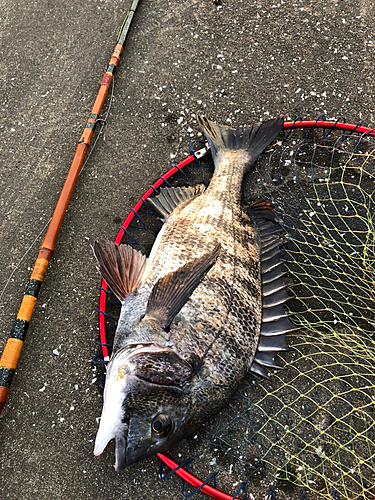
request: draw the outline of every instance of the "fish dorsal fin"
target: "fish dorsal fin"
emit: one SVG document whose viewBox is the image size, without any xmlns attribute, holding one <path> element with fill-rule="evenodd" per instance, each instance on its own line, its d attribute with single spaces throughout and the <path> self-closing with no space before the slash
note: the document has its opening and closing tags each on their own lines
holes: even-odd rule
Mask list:
<svg viewBox="0 0 375 500">
<path fill-rule="evenodd" d="M 183 187 L 161 188 L 159 193 L 156 197 L 147 199 L 147 202 L 161 217 L 166 218 L 178 207 L 188 203 L 198 196 L 202 194 L 205 189 L 204 183 L 199 185 L 187 187 Z"/>
<path fill-rule="evenodd" d="M 93 251 L 97 261 L 99 272 L 120 301 L 124 301 L 127 296 L 140 284 L 148 266 L 148 260 L 144 255 L 137 251 L 129 245 L 124 244 L 118 245 L 110 241 L 106 241 L 101 245 L 96 241 L 93 246 Z"/>
<path fill-rule="evenodd" d="M 142 321 L 154 320 L 158 322 L 163 329 L 168 329 L 173 319 L 179 312 L 186 303 L 193 292 L 217 260 L 220 250 L 220 243 L 212 251 L 207 253 L 200 257 L 190 261 L 173 272 L 169 273 L 158 280 L 154 286 L 149 298 L 145 316 Z"/>
<path fill-rule="evenodd" d="M 218 125 L 204 117 L 198 116 L 198 122 L 209 144 L 214 159 L 220 151 L 226 150 L 235 151 L 243 150 L 247 152 L 249 156 L 247 167 L 248 169 L 255 162 L 257 158 L 262 152 L 276 137 L 283 127 L 284 122 L 282 118 L 273 119 L 262 123 L 254 123 L 248 126 L 233 128 L 223 125 Z"/>
<path fill-rule="evenodd" d="M 268 378 L 267 369 L 280 369 L 275 360 L 275 356 L 278 351 L 290 350 L 286 334 L 299 328 L 288 319 L 288 315 L 284 309 L 284 303 L 290 298 L 286 292 L 287 285 L 284 283 L 281 258 L 283 241 L 285 236 L 285 232 L 277 220 L 276 215 L 271 204 L 261 200 L 248 207 L 249 214 L 254 223 L 259 238 L 260 248 L 262 291 L 262 321 L 259 341 L 256 353 L 250 369 L 261 376 Z"/>
</svg>

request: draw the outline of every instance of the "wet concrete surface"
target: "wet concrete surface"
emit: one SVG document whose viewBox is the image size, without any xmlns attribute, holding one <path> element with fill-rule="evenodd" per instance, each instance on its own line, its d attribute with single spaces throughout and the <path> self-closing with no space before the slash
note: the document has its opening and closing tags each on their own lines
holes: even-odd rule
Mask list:
<svg viewBox="0 0 375 500">
<path fill-rule="evenodd" d="M 78 180 L 32 320 L 6 406 L 0 419 L 0 497 L 6 499 L 57 498 L 95 499 L 142 498 L 182 498 L 179 479 L 158 480 L 159 460 L 148 460 L 117 474 L 113 468 L 113 445 L 100 458 L 93 457 L 93 446 L 102 400 L 97 371 L 90 361 L 97 350 L 93 343 L 98 334 L 96 311 L 99 281 L 90 248 L 95 239 L 113 239 L 120 223 L 147 187 L 169 168 L 171 159 L 181 160 L 188 155 L 188 143 L 201 137 L 195 116 L 200 113 L 219 123 L 239 125 L 278 116 L 313 119 L 324 113 L 328 119 L 344 115 L 348 122 L 375 126 L 374 63 L 375 41 L 375 11 L 370 0 L 316 1 L 224 0 L 219 7 L 210 0 L 141 0 L 115 79 L 114 92 L 106 127 Z M 0 349 L 4 346 L 16 314 L 47 223 L 53 211 L 80 136 L 131 1 L 110 0 L 9 2 L 1 1 L 1 25 L 0 220 L 0 294 L 5 289 L 0 302 Z M 266 497 L 266 491 L 247 485 L 256 500 Z M 281 491 L 278 498 L 289 498 Z"/>
</svg>

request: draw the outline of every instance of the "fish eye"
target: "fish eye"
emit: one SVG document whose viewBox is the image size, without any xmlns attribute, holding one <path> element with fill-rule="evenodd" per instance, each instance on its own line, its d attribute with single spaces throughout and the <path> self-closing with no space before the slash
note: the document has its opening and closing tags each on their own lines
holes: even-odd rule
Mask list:
<svg viewBox="0 0 375 500">
<path fill-rule="evenodd" d="M 172 428 L 172 423 L 171 419 L 168 415 L 164 414 L 158 414 L 154 419 L 152 422 L 151 427 L 153 433 L 158 436 L 164 436 L 168 435 Z"/>
</svg>

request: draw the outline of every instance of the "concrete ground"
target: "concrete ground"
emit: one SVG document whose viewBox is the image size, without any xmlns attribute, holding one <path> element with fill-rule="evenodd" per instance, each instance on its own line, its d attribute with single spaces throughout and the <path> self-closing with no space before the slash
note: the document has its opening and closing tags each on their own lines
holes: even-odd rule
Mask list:
<svg viewBox="0 0 375 500">
<path fill-rule="evenodd" d="M 195 115 L 200 113 L 218 122 L 238 125 L 275 116 L 314 118 L 323 113 L 330 119 L 345 115 L 349 123 L 363 120 L 365 125 L 375 127 L 375 10 L 370 0 L 222 0 L 220 7 L 210 0 L 141 0 L 115 80 L 114 97 L 106 128 L 77 183 L 36 308 L 6 406 L 0 419 L 0 497 L 6 499 L 57 499 L 182 498 L 179 479 L 158 480 L 159 460 L 148 460 L 117 474 L 113 469 L 113 446 L 97 459 L 93 455 L 93 446 L 102 400 L 95 369 L 90 361 L 96 352 L 98 279 L 90 248 L 95 238 L 112 239 L 132 206 L 151 183 L 169 168 L 171 157 L 180 160 L 187 156 L 190 139 L 200 137 Z M 0 349 L 5 344 L 40 245 L 44 228 L 53 211 L 83 127 L 87 118 L 131 0 L 0 1 L 1 42 L 0 201 L 0 294 L 11 276 L 0 302 Z M 265 498 L 253 489 L 254 499 Z"/>
</svg>

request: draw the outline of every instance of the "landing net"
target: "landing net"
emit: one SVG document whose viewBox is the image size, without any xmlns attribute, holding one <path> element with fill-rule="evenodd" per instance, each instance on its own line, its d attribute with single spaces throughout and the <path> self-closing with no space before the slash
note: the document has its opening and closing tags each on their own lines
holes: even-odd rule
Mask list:
<svg viewBox="0 0 375 500">
<path fill-rule="evenodd" d="M 287 369 L 270 373 L 270 381 L 249 375 L 229 405 L 204 425 L 195 435 L 172 448 L 170 454 L 178 463 L 203 480 L 191 487 L 182 482 L 182 495 L 202 497 L 202 492 L 210 485 L 214 487 L 209 493 L 215 498 L 264 499 L 375 499 L 375 347 L 373 334 L 375 322 L 374 286 L 375 244 L 374 212 L 375 178 L 375 134 L 367 129 L 327 121 L 324 129 L 296 123 L 287 125 L 283 136 L 263 153 L 244 182 L 244 202 L 248 204 L 262 198 L 273 203 L 280 222 L 287 234 L 284 261 L 291 299 L 287 306 L 300 330 L 288 336 L 293 350 L 278 357 Z M 201 159 L 192 166 L 191 159 L 176 169 L 167 173 L 145 193 L 120 229 L 116 242 L 129 243 L 148 254 L 161 224 L 147 204 L 147 198 L 161 186 L 208 183 L 213 171 L 211 159 Z M 113 336 L 119 308 L 103 282 L 100 305 L 101 343 L 106 345 Z M 108 360 L 108 346 L 103 345 L 103 359 Z M 165 462 L 167 455 L 159 454 Z"/>
</svg>

